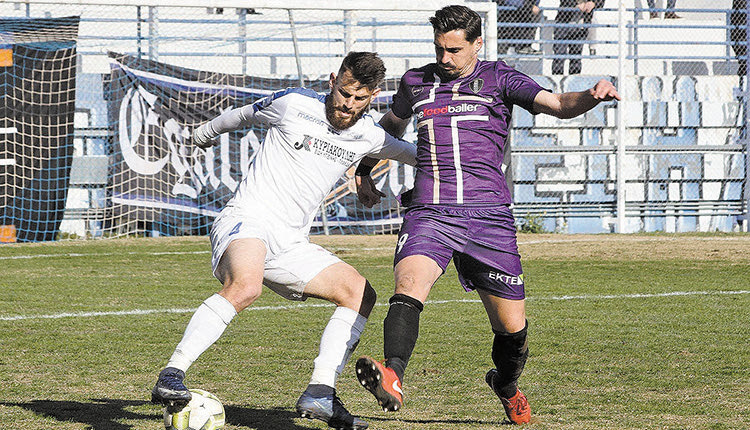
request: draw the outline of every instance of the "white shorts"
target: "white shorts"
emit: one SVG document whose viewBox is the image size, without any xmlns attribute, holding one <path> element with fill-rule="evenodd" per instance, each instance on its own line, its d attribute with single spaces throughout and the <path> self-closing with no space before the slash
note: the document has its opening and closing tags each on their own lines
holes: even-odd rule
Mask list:
<svg viewBox="0 0 750 430">
<path fill-rule="evenodd" d="M 309 242 L 306 234 L 279 224 L 276 220 L 252 218 L 245 215 L 239 216 L 231 209 L 224 209 L 214 222 L 210 234 L 212 249 L 212 268 L 214 276 L 222 282 L 216 274 L 217 267 L 226 249 L 234 239 L 257 238 L 265 244 L 267 250 L 266 255 L 263 284 L 286 299 L 302 301 L 308 299 L 304 294 L 305 286 L 323 270 L 333 264 L 342 261 L 326 249 Z"/>
</svg>

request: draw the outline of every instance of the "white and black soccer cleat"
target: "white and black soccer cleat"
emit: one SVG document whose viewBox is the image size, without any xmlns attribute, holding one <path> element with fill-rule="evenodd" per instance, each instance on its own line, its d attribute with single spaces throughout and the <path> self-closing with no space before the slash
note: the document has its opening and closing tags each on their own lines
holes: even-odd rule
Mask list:
<svg viewBox="0 0 750 430">
<path fill-rule="evenodd" d="M 297 402 L 296 409 L 301 418 L 316 419 L 326 422 L 330 428 L 342 430 L 363 430 L 368 428 L 368 423 L 350 414 L 332 388 L 318 385 L 310 385 L 300 397 Z M 318 389 L 326 387 L 328 392 L 327 394 L 320 393 Z"/>
<path fill-rule="evenodd" d="M 152 391 L 152 395 L 151 402 L 163 405 L 173 412 L 181 410 L 190 402 L 192 395 L 183 382 L 185 375 L 184 371 L 171 367 L 167 367 L 160 372 L 157 382 Z"/>
</svg>

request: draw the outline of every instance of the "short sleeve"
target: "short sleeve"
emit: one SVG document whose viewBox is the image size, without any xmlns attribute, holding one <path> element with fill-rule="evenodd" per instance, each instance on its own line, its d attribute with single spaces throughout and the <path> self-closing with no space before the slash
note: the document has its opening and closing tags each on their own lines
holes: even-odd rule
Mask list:
<svg viewBox="0 0 750 430">
<path fill-rule="evenodd" d="M 533 109 L 533 103 L 537 94 L 544 89 L 529 76 L 505 64 L 504 67 L 498 67 L 498 81 L 500 84 L 503 95 L 503 99 L 515 105 L 519 106 L 533 114 L 536 114 Z"/>
<path fill-rule="evenodd" d="M 393 136 L 383 130 L 381 126 L 375 124 L 377 139 L 383 143 L 373 152 L 367 155 L 381 159 L 392 159 L 407 164 L 412 165 L 416 165 L 416 146 L 415 144 Z"/>
<path fill-rule="evenodd" d="M 401 78 L 398 90 L 394 95 L 391 105 L 391 110 L 398 118 L 407 119 L 411 117 L 413 113 L 411 102 L 408 96 L 410 90 L 409 89 L 405 79 L 406 74 Z"/>
<path fill-rule="evenodd" d="M 305 90 L 301 88 L 288 88 L 284 90 L 277 91 L 257 101 L 250 106 L 252 110 L 250 113 L 255 121 L 270 124 L 277 124 L 283 117 L 292 95 Z"/>
</svg>

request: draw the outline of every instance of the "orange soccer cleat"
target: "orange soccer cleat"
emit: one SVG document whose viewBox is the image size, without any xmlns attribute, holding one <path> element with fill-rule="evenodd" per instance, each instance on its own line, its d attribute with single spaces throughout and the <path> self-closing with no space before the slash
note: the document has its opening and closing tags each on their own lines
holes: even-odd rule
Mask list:
<svg viewBox="0 0 750 430">
<path fill-rule="evenodd" d="M 373 394 L 384 411 L 396 411 L 400 409 L 403 403 L 403 393 L 400 380 L 394 371 L 390 368 L 386 367 L 381 363 L 369 357 L 363 356 L 356 361 L 356 375 L 361 384 L 369 391 Z"/>
<path fill-rule="evenodd" d="M 495 376 L 497 375 L 497 369 L 491 369 L 486 375 L 485 379 L 488 385 L 490 386 L 501 401 L 505 410 L 507 416 L 510 421 L 515 424 L 522 424 L 529 423 L 531 419 L 531 410 L 526 397 L 521 391 L 517 389 L 516 394 L 509 398 L 504 398 L 499 394 L 494 385 Z"/>
</svg>

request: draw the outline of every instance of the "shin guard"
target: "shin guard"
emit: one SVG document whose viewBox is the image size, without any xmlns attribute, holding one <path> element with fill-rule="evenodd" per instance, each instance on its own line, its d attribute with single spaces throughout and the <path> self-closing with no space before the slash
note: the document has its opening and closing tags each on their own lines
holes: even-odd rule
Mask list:
<svg viewBox="0 0 750 430">
<path fill-rule="evenodd" d="M 508 333 L 493 331 L 495 333 L 492 350 L 492 359 L 498 372 L 494 385 L 497 389 L 502 397 L 509 398 L 516 394 L 517 382 L 524 368 L 529 352 L 528 348 L 527 335 L 528 321 L 525 326 L 521 331 L 514 333 Z"/>
<path fill-rule="evenodd" d="M 384 322 L 384 353 L 386 366 L 392 368 L 402 381 L 405 370 L 418 338 L 420 314 L 424 306 L 419 300 L 403 294 L 396 294 L 389 299 L 390 306 Z"/>
</svg>

